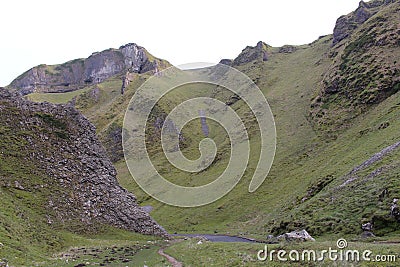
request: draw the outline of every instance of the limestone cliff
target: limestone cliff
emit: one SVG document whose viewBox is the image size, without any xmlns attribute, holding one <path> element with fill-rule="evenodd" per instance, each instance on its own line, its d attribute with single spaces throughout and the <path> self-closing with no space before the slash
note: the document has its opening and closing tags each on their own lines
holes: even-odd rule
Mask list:
<svg viewBox="0 0 400 267">
<path fill-rule="evenodd" d="M 64 92 L 76 90 L 88 85 L 99 83 L 113 76 L 129 72 L 134 73 L 156 72 L 170 65 L 168 62 L 154 57 L 144 48 L 134 43 L 130 43 L 117 49 L 110 49 L 94 53 L 86 59 L 77 59 L 58 65 L 40 65 L 33 68 L 21 75 L 12 82 L 9 87 L 19 89 L 24 94 L 28 94 L 34 92 Z"/>
</svg>

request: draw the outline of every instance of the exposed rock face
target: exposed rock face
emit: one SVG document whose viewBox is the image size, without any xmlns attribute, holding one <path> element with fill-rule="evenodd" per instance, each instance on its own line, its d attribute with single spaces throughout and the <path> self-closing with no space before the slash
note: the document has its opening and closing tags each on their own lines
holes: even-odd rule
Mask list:
<svg viewBox="0 0 400 267">
<path fill-rule="evenodd" d="M 347 15 L 342 16 L 338 18 L 334 29 L 333 36 L 333 46 L 339 42 L 349 36 L 358 26 L 366 21 L 375 14 L 376 14 L 383 5 L 388 5 L 396 0 L 375 0 L 377 1 L 365 2 L 361 1 L 358 8 L 353 12 Z"/>
<path fill-rule="evenodd" d="M 256 46 L 252 47 L 253 46 L 248 46 L 244 49 L 242 51 L 234 60 L 228 59 L 223 59 L 218 63 L 230 66 L 237 66 L 241 65 L 246 64 L 253 61 L 258 61 L 262 62 L 264 61 L 268 61 L 271 56 L 275 53 L 279 53 L 288 54 L 295 52 L 298 48 L 292 45 L 285 45 L 281 47 L 274 49 L 266 43 L 259 41 Z"/>
<path fill-rule="evenodd" d="M 226 65 L 231 66 L 233 61 L 230 59 L 223 59 L 218 63 Z"/>
<path fill-rule="evenodd" d="M 237 58 L 233 61 L 232 65 L 241 65 L 257 60 L 263 61 L 267 61 L 269 57 L 268 53 L 268 49 L 270 46 L 261 41 L 259 41 L 255 47 L 248 46 L 244 49 L 242 51 Z"/>
<path fill-rule="evenodd" d="M 170 63 L 153 57 L 143 48 L 134 43 L 130 43 L 117 49 L 109 49 L 101 52 L 97 52 L 85 59 L 78 59 L 54 66 L 40 65 L 29 70 L 14 80 L 10 85 L 11 88 L 16 88 L 21 90 L 22 94 L 28 94 L 32 92 L 60 92 L 73 91 L 81 88 L 87 85 L 99 83 L 117 74 L 124 74 L 127 72 L 134 73 L 157 72 L 159 68 L 167 67 Z"/>
<path fill-rule="evenodd" d="M 204 111 L 205 110 L 200 110 L 199 112 L 201 124 L 201 128 L 203 133 L 205 137 L 208 137 L 209 135 L 209 128 L 207 122 L 206 115 Z"/>
<path fill-rule="evenodd" d="M 126 73 L 124 77 L 122 79 L 121 94 L 123 95 L 127 86 L 129 85 L 130 81 L 129 76 L 128 78 L 128 73 Z"/>
<path fill-rule="evenodd" d="M 45 103 L 35 103 L 25 100 L 16 94 L 0 88 L 0 119 L 1 137 L 19 141 L 10 141 L 14 148 L 20 150 L 19 154 L 15 156 L 15 152 L 10 156 L 21 162 L 21 165 L 32 164 L 35 168 L 31 173 L 41 173 L 39 180 L 28 175 L 13 184 L 13 180 L 1 180 L 2 186 L 17 187 L 21 190 L 28 190 L 35 193 L 39 199 L 44 198 L 47 221 L 53 223 L 59 223 L 68 228 L 68 225 L 78 225 L 83 228 L 99 224 L 108 224 L 121 228 L 145 234 L 160 235 L 167 235 L 166 231 L 160 226 L 141 208 L 137 205 L 135 196 L 120 186 L 116 178 L 116 171 L 97 138 L 95 132 L 95 127 L 79 112 L 71 106 Z"/>
<path fill-rule="evenodd" d="M 279 53 L 283 53 L 287 54 L 295 52 L 297 49 L 297 47 L 295 46 L 289 45 L 285 45 L 279 48 Z"/>
<path fill-rule="evenodd" d="M 398 199 L 394 198 L 396 199 L 393 199 L 393 202 L 391 206 L 390 212 L 391 216 L 397 220 L 397 222 L 399 222 L 400 224 L 400 209 L 398 205 Z"/>
</svg>

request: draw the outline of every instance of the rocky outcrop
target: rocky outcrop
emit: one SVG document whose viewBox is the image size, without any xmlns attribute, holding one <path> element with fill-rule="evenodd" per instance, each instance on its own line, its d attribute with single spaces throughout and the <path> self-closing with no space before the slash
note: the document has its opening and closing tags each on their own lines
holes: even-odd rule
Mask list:
<svg viewBox="0 0 400 267">
<path fill-rule="evenodd" d="M 226 65 L 231 66 L 233 62 L 233 60 L 229 59 L 223 59 L 218 63 Z"/>
<path fill-rule="evenodd" d="M 135 196 L 120 186 L 116 178 L 116 171 L 97 138 L 94 126 L 79 112 L 71 106 L 65 105 L 55 105 L 47 103 L 34 103 L 23 99 L 20 95 L 0 88 L 0 133 L 2 140 L 9 140 L 8 147 L 13 147 L 12 151 L 2 150 L 2 157 L 13 157 L 13 161 L 18 161 L 20 166 L 31 165 L 34 169 L 29 169 L 28 173 L 18 178 L 0 175 L 1 186 L 26 190 L 34 194 L 36 199 L 45 199 L 43 206 L 47 223 L 61 225 L 66 228 L 76 231 L 102 224 L 107 224 L 121 228 L 145 234 L 158 235 L 167 235 L 166 231 L 153 220 L 136 202 Z"/>
<path fill-rule="evenodd" d="M 296 51 L 297 51 L 297 47 L 292 45 L 285 45 L 279 48 L 279 53 L 282 53 L 287 54 L 292 53 Z"/>
<path fill-rule="evenodd" d="M 394 0 L 374 0 L 376 1 L 365 2 L 361 1 L 358 8 L 353 12 L 347 15 L 342 16 L 338 18 L 334 29 L 333 36 L 333 45 L 337 44 L 337 43 L 351 35 L 354 30 L 358 28 L 358 26 L 366 21 L 378 12 L 382 6 L 387 5 L 396 1 Z"/>
<path fill-rule="evenodd" d="M 128 74 L 127 72 L 124 77 L 122 79 L 121 94 L 123 95 L 125 92 L 126 87 L 129 85 L 130 81 Z"/>
<path fill-rule="evenodd" d="M 396 218 L 396 221 L 400 223 L 400 209 L 398 205 L 398 199 L 396 198 L 394 198 L 390 210 L 390 214 L 395 220 Z"/>
<path fill-rule="evenodd" d="M 369 158 L 365 161 L 359 165 L 355 167 L 348 173 L 343 177 L 341 179 L 345 181 L 340 185 L 339 184 L 338 188 L 341 188 L 348 185 L 348 184 L 352 183 L 360 178 L 358 175 L 360 172 L 366 169 L 377 162 L 381 161 L 383 159 L 391 153 L 400 148 L 400 141 L 397 142 L 389 146 L 374 154 Z M 380 174 L 375 172 L 371 173 L 372 177 L 377 175 Z M 382 194 L 383 196 L 387 194 L 387 188 Z"/>
<path fill-rule="evenodd" d="M 88 85 L 99 83 L 115 75 L 128 73 L 135 73 L 158 72 L 158 70 L 169 66 L 168 62 L 155 58 L 146 51 L 146 49 L 134 43 L 130 43 L 117 49 L 109 49 L 101 52 L 97 52 L 85 59 L 78 59 L 61 64 L 52 66 L 46 65 L 40 65 L 29 70 L 14 80 L 9 87 L 19 89 L 24 94 L 28 94 L 34 92 L 64 92 L 76 90 Z"/>
<path fill-rule="evenodd" d="M 263 42 L 259 41 L 256 46 L 252 47 L 253 46 L 248 46 L 244 49 L 242 51 L 234 60 L 228 59 L 223 59 L 218 63 L 230 66 L 239 66 L 250 62 L 257 61 L 263 62 L 264 61 L 268 61 L 273 54 L 277 53 L 288 54 L 293 53 L 299 49 L 293 45 L 285 45 L 278 48 L 274 48 Z"/>
<path fill-rule="evenodd" d="M 268 49 L 271 47 L 260 40 L 255 47 L 248 46 L 244 49 L 242 51 L 238 56 L 239 57 L 235 58 L 232 64 L 234 66 L 242 65 L 256 60 L 263 61 L 267 61 L 269 57 L 269 54 Z"/>
<path fill-rule="evenodd" d="M 400 19 L 400 2 L 382 1 L 377 0 L 366 3 L 361 2 L 358 10 L 338 20 L 350 20 L 343 25 L 337 24 L 334 36 L 334 44 L 345 38 L 347 39 L 332 47 L 329 56 L 332 60 L 332 64 L 323 76 L 320 93 L 311 104 L 311 116 L 317 127 L 333 132 L 349 126 L 353 118 L 364 112 L 374 105 L 378 104 L 400 90 L 400 31 L 397 24 Z"/>
</svg>

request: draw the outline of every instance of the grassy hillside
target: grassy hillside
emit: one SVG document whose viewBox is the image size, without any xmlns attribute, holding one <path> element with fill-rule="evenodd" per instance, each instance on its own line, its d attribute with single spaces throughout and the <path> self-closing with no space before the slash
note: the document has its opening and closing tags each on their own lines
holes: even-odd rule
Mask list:
<svg viewBox="0 0 400 267">
<path fill-rule="evenodd" d="M 275 120 L 277 131 L 277 148 L 275 160 L 269 175 L 261 187 L 254 193 L 248 193 L 248 186 L 257 164 L 260 140 L 254 118 L 243 101 L 232 101 L 232 95 L 224 90 L 204 85 L 192 85 L 179 88 L 160 102 L 153 111 L 148 129 L 149 136 L 147 142 L 154 163 L 160 172 L 173 182 L 188 186 L 200 185 L 213 180 L 225 169 L 228 160 L 229 144 L 225 131 L 218 125 L 210 123 L 210 137 L 218 143 L 219 153 L 217 159 L 206 171 L 187 175 L 172 167 L 161 152 L 159 145 L 159 134 L 155 122 L 159 119 L 163 120 L 173 107 L 189 98 L 199 96 L 211 96 L 230 103 L 232 108 L 243 118 L 249 133 L 252 152 L 249 164 L 244 176 L 237 186 L 223 198 L 211 204 L 196 208 L 181 208 L 165 205 L 151 198 L 140 189 L 131 176 L 122 157 L 121 137 L 122 121 L 130 99 L 136 90 L 149 76 L 145 74 L 136 74 L 122 96 L 120 92 L 122 76 L 115 76 L 95 86 L 88 87 L 76 93 L 75 105 L 96 125 L 98 133 L 117 169 L 119 182 L 136 195 L 140 204 L 154 206 L 151 215 L 170 232 L 227 233 L 263 238 L 270 234 L 276 235 L 295 229 L 305 229 L 318 240 L 331 240 L 342 235 L 358 241 L 362 232 L 362 224 L 369 222 L 373 224 L 373 233 L 381 240 L 398 241 L 400 237 L 399 224 L 389 213 L 393 199 L 400 198 L 400 148 L 396 147 L 390 152 L 379 157 L 375 154 L 400 141 L 400 93 L 398 89 L 399 49 L 399 37 L 397 27 L 399 4 L 395 2 L 386 6 L 355 29 L 353 33 L 333 46 L 333 36 L 327 35 L 310 44 L 294 47 L 276 48 L 260 46 L 261 52 L 252 53 L 251 47 L 245 49 L 247 54 L 256 56 L 248 62 L 241 58 L 240 65 L 233 66 L 248 75 L 260 88 L 270 104 Z M 210 245 L 198 249 L 188 241 L 171 247 L 170 253 L 185 260 L 190 265 L 197 259 L 206 261 L 212 253 L 222 251 L 236 255 L 238 250 L 230 245 Z M 198 156 L 197 144 L 203 137 L 199 120 L 195 120 L 183 129 L 183 153 L 192 160 Z M 29 97 L 37 101 L 45 100 L 61 102 L 72 97 L 66 94 L 37 94 Z M 243 250 L 254 252 L 254 246 L 243 245 Z M 385 247 L 384 252 L 393 250 Z M 242 258 L 236 264 L 242 264 Z"/>
<path fill-rule="evenodd" d="M 151 199 L 139 189 L 127 171 L 123 160 L 116 163 L 120 181 L 124 186 L 135 193 L 142 204 L 155 206 L 152 214 L 169 232 L 180 231 L 230 232 L 234 233 L 245 232 L 252 235 L 265 235 L 271 232 L 277 233 L 298 227 L 306 228 L 316 235 L 343 231 L 357 233 L 361 232 L 360 223 L 373 217 L 375 212 L 380 214 L 385 212 L 385 205 L 376 202 L 373 197 L 386 183 L 383 176 L 396 180 L 397 167 L 389 168 L 387 172 L 378 174 L 376 190 L 372 191 L 370 187 L 360 188 L 361 192 L 359 197 L 352 199 L 356 203 L 364 203 L 364 199 L 371 199 L 371 210 L 356 209 L 353 203 L 334 205 L 328 209 L 320 197 L 340 182 L 342 177 L 371 156 L 399 139 L 398 111 L 398 93 L 394 95 L 356 119 L 350 129 L 335 136 L 335 140 L 328 139 L 315 131 L 308 116 L 310 101 L 319 93 L 321 80 L 332 62 L 329 56 L 331 45 L 331 36 L 327 36 L 309 45 L 298 47 L 294 53 L 275 53 L 268 61 L 248 63 L 237 68 L 255 80 L 267 98 L 275 116 L 278 140 L 277 153 L 273 167 L 267 179 L 259 190 L 251 195 L 247 191 L 248 183 L 254 169 L 257 155 L 253 155 L 248 170 L 239 185 L 225 197 L 215 203 L 203 207 L 188 209 L 166 206 Z M 135 89 L 146 77 L 138 75 L 135 82 L 131 83 L 124 96 L 119 93 L 120 80 L 116 78 L 87 91 L 77 99 L 77 105 L 96 125 L 101 136 L 107 136 L 113 129 L 120 130 L 124 109 Z M 170 174 L 171 179 L 179 183 L 196 184 L 192 181 L 209 181 L 224 169 L 224 157 L 206 172 L 193 175 L 188 179 L 176 178 L 178 173 L 168 168 L 161 154 L 153 159 L 156 165 L 163 166 Z M 318 184 L 323 184 L 306 203 L 300 202 L 311 188 L 318 187 Z M 247 111 L 240 101 L 232 106 L 243 116 Z M 252 147 L 256 149 L 259 141 L 255 131 L 251 140 Z M 352 189 L 342 190 L 343 198 L 354 196 Z M 198 152 L 193 147 L 185 152 L 189 157 L 195 157 Z M 394 183 L 388 188 L 393 188 L 393 197 L 396 197 L 398 184 Z M 216 136 L 221 136 L 222 132 L 218 127 L 211 127 Z M 170 107 L 160 102 L 161 109 L 167 113 Z M 191 129 L 193 133 L 200 131 L 195 122 Z M 184 99 L 184 95 L 173 99 L 174 104 Z M 201 135 L 194 135 L 188 137 L 197 141 Z M 203 93 L 208 96 L 212 91 L 205 88 Z M 322 207 L 321 212 L 316 212 L 316 207 Z M 390 126 L 382 130 L 381 124 Z M 193 96 L 199 95 L 191 90 Z M 386 199 L 386 205 L 392 200 Z M 220 142 L 224 142 L 222 134 Z M 312 213 L 310 218 L 305 215 Z"/>
<path fill-rule="evenodd" d="M 137 186 L 127 170 L 124 161 L 118 161 L 116 165 L 119 179 L 123 186 L 134 192 L 142 205 L 153 205 L 154 209 L 151 214 L 170 232 L 218 232 L 243 233 L 259 237 L 272 233 L 276 234 L 297 228 L 305 228 L 315 235 L 342 233 L 362 233 L 361 224 L 389 213 L 390 203 L 398 194 L 397 189 L 398 166 L 395 162 L 396 158 L 396 151 L 361 172 L 359 180 L 341 189 L 338 194 L 336 187 L 343 183 L 346 174 L 376 153 L 399 140 L 398 107 L 399 93 L 393 95 L 355 119 L 348 130 L 336 134 L 335 139 L 329 138 L 314 129 L 309 116 L 309 109 L 311 101 L 319 92 L 323 76 L 330 66 L 331 36 L 326 36 L 311 44 L 298 47 L 294 53 L 279 53 L 277 48 L 268 61 L 255 61 L 236 67 L 254 79 L 267 98 L 275 116 L 278 140 L 277 153 L 273 167 L 267 179 L 257 192 L 251 194 L 246 191 L 257 160 L 257 154 L 253 153 L 248 169 L 238 186 L 229 194 L 215 203 L 202 207 L 190 209 L 171 207 L 152 200 Z M 100 135 L 107 133 L 111 127 L 121 127 L 124 109 L 130 97 L 146 77 L 138 75 L 136 81 L 129 86 L 124 96 L 119 93 L 120 80 L 117 78 L 109 80 L 95 89 L 87 91 L 77 99 L 77 106 L 97 125 Z M 181 172 L 170 168 L 162 155 L 154 155 L 154 162 L 172 181 L 186 185 L 195 185 L 202 184 L 215 178 L 226 166 L 225 154 L 221 152 L 222 158 L 204 173 L 181 177 Z M 190 96 L 209 95 L 216 95 L 212 88 L 203 87 L 199 88 L 188 88 L 159 104 L 159 113 L 167 113 L 176 104 Z M 186 136 L 194 142 L 183 151 L 190 159 L 198 156 L 197 143 L 202 137 L 198 122 L 193 122 L 192 126 L 188 126 Z M 225 134 L 220 127 L 211 125 L 210 129 L 223 151 L 226 147 Z M 259 139 L 251 118 L 247 117 L 253 151 L 257 151 Z M 385 171 L 377 173 L 372 184 L 365 186 L 362 182 L 373 170 L 384 167 Z M 242 102 L 238 101 L 232 106 L 244 119 L 248 111 Z M 376 233 L 381 234 L 393 233 L 393 226 L 390 222 Z M 391 192 L 389 197 L 380 202 L 379 194 L 386 188 Z M 336 202 L 327 201 L 333 193 L 341 196 Z M 220 99 L 229 99 L 229 94 L 218 92 Z M 364 205 L 368 199 L 370 208 L 358 207 Z M 354 193 L 355 187 L 359 193 Z M 98 93 L 96 98 L 94 91 Z"/>
<path fill-rule="evenodd" d="M 352 34 L 335 45 L 331 50 L 329 56 L 333 60 L 330 68 L 324 75 L 322 83 L 322 90 L 312 103 L 311 116 L 320 130 L 333 132 L 351 125 L 353 118 L 380 103 L 400 90 L 400 49 L 398 23 L 400 16 L 400 5 L 398 1 L 394 1 L 393 3 L 380 7 L 378 12 L 356 28 Z M 368 5 L 382 4 L 382 1 L 373 1 Z M 356 16 L 358 12 L 354 12 L 349 15 Z"/>
<path fill-rule="evenodd" d="M 48 102 L 56 104 L 65 104 L 71 101 L 77 96 L 87 91 L 90 87 L 83 89 L 65 93 L 32 93 L 27 96 L 28 99 L 32 101 L 41 102 Z"/>
<path fill-rule="evenodd" d="M 4 267 L 7 262 L 12 266 L 27 266 L 38 265 L 48 266 L 56 261 L 57 256 L 52 255 L 73 246 L 85 246 L 100 247 L 122 245 L 131 246 L 130 257 L 143 247 L 146 241 L 158 239 L 112 228 L 111 225 L 127 229 L 148 222 L 150 217 L 142 211 L 134 211 L 135 204 L 133 195 L 120 199 L 127 192 L 119 187 L 115 178 L 115 171 L 96 138 L 90 123 L 78 112 L 70 107 L 36 103 L 25 101 L 19 96 L 0 88 L 0 194 L 2 201 L 0 212 L 0 265 Z M 101 221 L 99 215 L 111 210 L 123 212 L 122 218 L 114 214 L 111 219 L 118 219 L 117 224 Z M 96 193 L 97 197 L 89 196 L 89 207 L 85 208 L 85 195 L 89 192 Z M 99 192 L 96 183 L 106 186 L 106 192 Z M 91 166 L 91 171 L 82 165 L 81 158 Z M 106 206 L 113 203 L 117 205 L 115 209 Z M 139 215 L 138 219 L 130 217 L 135 213 Z M 119 188 L 121 190 L 114 195 L 112 191 Z M 96 212 L 96 206 L 105 210 Z M 127 219 L 126 227 L 120 224 Z M 153 228 L 144 226 L 146 232 Z M 128 203 L 127 209 L 122 207 Z M 108 175 L 114 175 L 110 180 Z M 97 166 L 96 161 L 102 163 Z M 75 150 L 75 145 L 80 148 Z M 101 174 L 95 172 L 100 170 Z"/>
</svg>

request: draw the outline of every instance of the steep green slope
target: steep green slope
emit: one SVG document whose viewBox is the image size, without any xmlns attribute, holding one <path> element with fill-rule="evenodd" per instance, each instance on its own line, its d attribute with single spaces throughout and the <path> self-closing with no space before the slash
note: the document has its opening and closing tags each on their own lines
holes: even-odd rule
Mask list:
<svg viewBox="0 0 400 267">
<path fill-rule="evenodd" d="M 340 183 L 340 178 L 374 154 L 399 140 L 399 127 L 396 117 L 398 113 L 398 93 L 384 101 L 375 109 L 365 113 L 355 121 L 350 129 L 344 133 L 337 133 L 336 140 L 326 139 L 324 135 L 315 131 L 308 115 L 310 102 L 320 90 L 320 83 L 330 64 L 329 54 L 332 39 L 329 35 L 310 45 L 299 47 L 291 54 L 281 53 L 272 54 L 268 61 L 254 61 L 238 67 L 255 80 L 266 96 L 275 116 L 278 138 L 277 154 L 270 174 L 261 188 L 256 193 L 250 194 L 246 190 L 257 158 L 255 153 L 244 178 L 230 194 L 213 204 L 193 209 L 185 209 L 166 206 L 151 200 L 143 194 L 137 194 L 145 199 L 144 204 L 154 205 L 155 209 L 152 213 L 162 224 L 172 231 L 241 232 L 257 235 L 276 234 L 296 228 L 305 228 L 315 235 L 330 233 L 362 233 L 361 225 L 375 216 L 389 215 L 391 198 L 387 198 L 384 203 L 379 203 L 379 195 L 386 187 L 391 193 L 392 198 L 398 197 L 397 189 L 399 185 L 396 181 L 398 166 L 377 174 L 375 186 L 360 187 L 357 195 L 351 190 L 343 190 L 343 198 L 353 199 L 346 205 L 340 202 L 327 208 L 326 203 L 317 201 L 327 185 Z M 124 169 L 124 162 L 117 164 L 120 180 L 128 188 L 136 192 L 140 191 Z M 218 166 L 212 166 L 207 173 L 201 173 L 201 179 L 207 180 L 219 173 Z M 353 203 L 365 204 L 365 199 L 371 200 L 369 209 L 354 209 Z M 385 225 L 376 233 L 393 232 L 393 225 Z M 316 188 L 310 197 L 313 201 L 300 202 L 312 188 Z M 234 104 L 234 108 L 240 113 L 243 105 L 240 101 Z M 253 148 L 258 146 L 258 138 L 252 138 Z M 392 183 L 387 183 L 386 177 L 390 177 Z M 307 213 L 312 215 L 308 220 Z M 332 218 L 336 219 L 332 225 Z"/>
<path fill-rule="evenodd" d="M 309 169 L 298 169 L 298 160 L 318 146 L 318 141 L 313 129 L 307 119 L 309 104 L 308 102 L 316 92 L 316 86 L 329 61 L 323 60 L 317 62 L 316 58 L 323 58 L 330 45 L 329 38 L 323 38 L 314 44 L 309 46 L 298 47 L 296 52 L 289 54 L 277 52 L 271 55 L 268 61 L 253 61 L 237 67 L 255 80 L 266 96 L 270 104 L 275 117 L 278 138 L 277 153 L 274 164 L 269 176 L 260 189 L 253 194 L 249 194 L 247 190 L 249 182 L 257 163 L 259 140 L 254 122 L 249 118 L 249 131 L 254 133 L 250 135 L 253 152 L 248 169 L 238 186 L 224 198 L 210 205 L 193 209 L 185 209 L 165 206 L 152 202 L 156 207 L 153 213 L 168 229 L 168 225 L 177 231 L 208 231 L 251 232 L 251 234 L 267 234 L 266 224 L 268 224 L 267 217 L 273 218 L 303 190 L 306 190 L 305 185 L 311 178 L 308 173 Z M 202 179 L 209 179 L 220 172 L 218 166 L 213 166 L 205 173 L 201 173 L 198 177 Z M 232 106 L 244 118 L 248 118 L 248 111 L 240 100 Z M 281 75 L 285 72 L 289 75 Z"/>
<path fill-rule="evenodd" d="M 352 119 L 400 90 L 400 48 L 399 37 L 400 3 L 396 1 L 372 1 L 367 3 L 362 2 L 357 10 L 346 17 L 362 20 L 358 24 L 352 20 L 345 22 L 338 20 L 337 27 L 343 23 L 342 27 L 349 25 L 356 27 L 346 38 L 337 40 L 335 45 L 331 50 L 329 56 L 333 61 L 322 82 L 322 89 L 318 96 L 313 100 L 311 115 L 316 124 L 317 128 L 327 131 L 333 131 L 346 127 L 352 123 Z"/>
<path fill-rule="evenodd" d="M 279 216 L 282 221 L 277 220 L 272 232 L 279 232 L 299 227 L 307 227 L 311 232 L 317 234 L 328 233 L 361 233 L 361 223 L 376 221 L 376 230 L 381 234 L 390 232 L 398 229 L 398 224 L 390 215 L 390 210 L 393 199 L 399 196 L 399 168 L 398 161 L 399 151 L 398 147 L 377 161 L 356 172 L 351 171 L 373 157 L 375 153 L 400 141 L 398 116 L 400 95 L 397 93 L 383 102 L 368 113 L 364 114 L 354 122 L 352 128 L 342 134 L 339 134 L 336 140 L 322 146 L 319 152 L 309 157 L 304 167 L 309 168 L 316 173 L 313 180 L 309 181 L 306 190 L 285 209 L 285 216 Z M 382 219 L 385 223 L 379 223 Z"/>
</svg>

